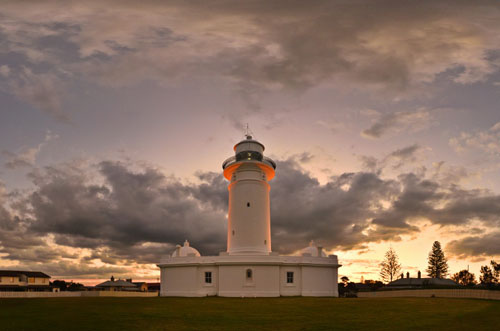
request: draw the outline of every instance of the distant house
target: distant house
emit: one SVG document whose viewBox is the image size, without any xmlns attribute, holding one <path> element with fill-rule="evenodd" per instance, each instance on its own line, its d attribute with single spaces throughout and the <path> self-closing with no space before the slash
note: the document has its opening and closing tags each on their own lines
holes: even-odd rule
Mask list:
<svg viewBox="0 0 500 331">
<path fill-rule="evenodd" d="M 160 284 L 162 283 L 156 282 L 154 283 L 147 283 L 148 291 L 151 292 L 159 292 L 160 290 Z"/>
<path fill-rule="evenodd" d="M 4 270 L 0 270 L 0 291 L 51 291 L 51 287 L 49 281 L 51 277 L 43 272 L 35 271 Z"/>
<path fill-rule="evenodd" d="M 94 287 L 99 290 L 110 291 L 137 291 L 140 289 L 134 284 L 126 280 L 120 280 L 122 279 L 115 280 L 113 276 L 112 276 L 110 280 L 99 284 Z"/>
<path fill-rule="evenodd" d="M 138 291 L 143 292 L 147 292 L 148 290 L 148 283 L 144 282 L 131 282 L 137 287 Z M 130 282 L 132 281 L 130 280 L 126 280 Z"/>
</svg>

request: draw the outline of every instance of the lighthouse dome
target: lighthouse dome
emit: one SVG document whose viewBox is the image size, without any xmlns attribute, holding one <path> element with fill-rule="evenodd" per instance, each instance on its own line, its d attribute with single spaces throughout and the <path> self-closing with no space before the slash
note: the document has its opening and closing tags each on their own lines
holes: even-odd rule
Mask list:
<svg viewBox="0 0 500 331">
<path fill-rule="evenodd" d="M 175 250 L 172 254 L 172 257 L 199 257 L 201 256 L 198 250 L 190 246 L 189 242 L 186 239 L 183 246 L 177 245 Z"/>
<path fill-rule="evenodd" d="M 303 256 L 320 257 L 327 257 L 327 254 L 323 251 L 323 247 L 319 246 L 316 245 L 314 241 L 311 241 L 308 247 L 304 248 L 299 251 L 299 256 Z"/>
</svg>

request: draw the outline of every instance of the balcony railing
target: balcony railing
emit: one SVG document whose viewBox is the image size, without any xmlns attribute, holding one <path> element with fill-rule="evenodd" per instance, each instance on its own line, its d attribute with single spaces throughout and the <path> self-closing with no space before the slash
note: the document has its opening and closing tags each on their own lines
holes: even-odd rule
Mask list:
<svg viewBox="0 0 500 331">
<path fill-rule="evenodd" d="M 237 162 L 238 162 L 235 156 L 232 156 L 228 158 L 223 162 L 222 167 L 224 169 L 228 166 Z M 271 159 L 267 157 L 263 157 L 262 161 L 258 161 L 258 162 L 262 162 L 272 167 L 274 168 L 272 169 L 276 169 L 276 163 Z"/>
</svg>

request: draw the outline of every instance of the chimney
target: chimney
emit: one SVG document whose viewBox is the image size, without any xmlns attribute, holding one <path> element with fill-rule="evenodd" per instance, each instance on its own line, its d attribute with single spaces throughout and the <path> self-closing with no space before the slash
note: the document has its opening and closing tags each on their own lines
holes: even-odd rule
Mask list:
<svg viewBox="0 0 500 331">
<path fill-rule="evenodd" d="M 112 275 L 110 279 L 113 283 L 115 279 L 113 275 Z"/>
<path fill-rule="evenodd" d="M 407 279 L 410 278 L 410 275 L 408 271 L 406 274 L 406 277 Z"/>
<path fill-rule="evenodd" d="M 401 272 L 400 278 L 403 279 L 404 278 L 404 274 L 402 273 Z"/>
<path fill-rule="evenodd" d="M 126 279 L 126 281 L 132 283 L 132 278 L 128 278 L 130 279 Z"/>
<path fill-rule="evenodd" d="M 418 279 L 422 278 L 421 277 L 421 273 L 422 272 L 418 271 Z"/>
<path fill-rule="evenodd" d="M 318 246 L 317 248 L 318 252 L 318 257 L 322 257 L 322 253 L 323 247 L 322 246 Z"/>
</svg>

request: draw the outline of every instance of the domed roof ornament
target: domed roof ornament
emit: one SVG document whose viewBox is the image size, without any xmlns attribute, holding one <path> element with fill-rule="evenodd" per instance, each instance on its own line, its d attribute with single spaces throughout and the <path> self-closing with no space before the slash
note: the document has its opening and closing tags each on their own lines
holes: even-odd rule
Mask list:
<svg viewBox="0 0 500 331">
<path fill-rule="evenodd" d="M 322 246 L 317 246 L 313 239 L 311 240 L 308 246 L 300 250 L 298 255 L 300 256 L 321 257 L 327 257 L 327 255 L 324 250 Z"/>
<path fill-rule="evenodd" d="M 192 247 L 190 247 L 190 244 L 188 240 L 185 240 L 183 246 L 179 245 L 176 245 L 176 249 L 174 251 L 171 256 L 174 257 L 200 257 L 201 255 L 198 250 Z"/>
</svg>

